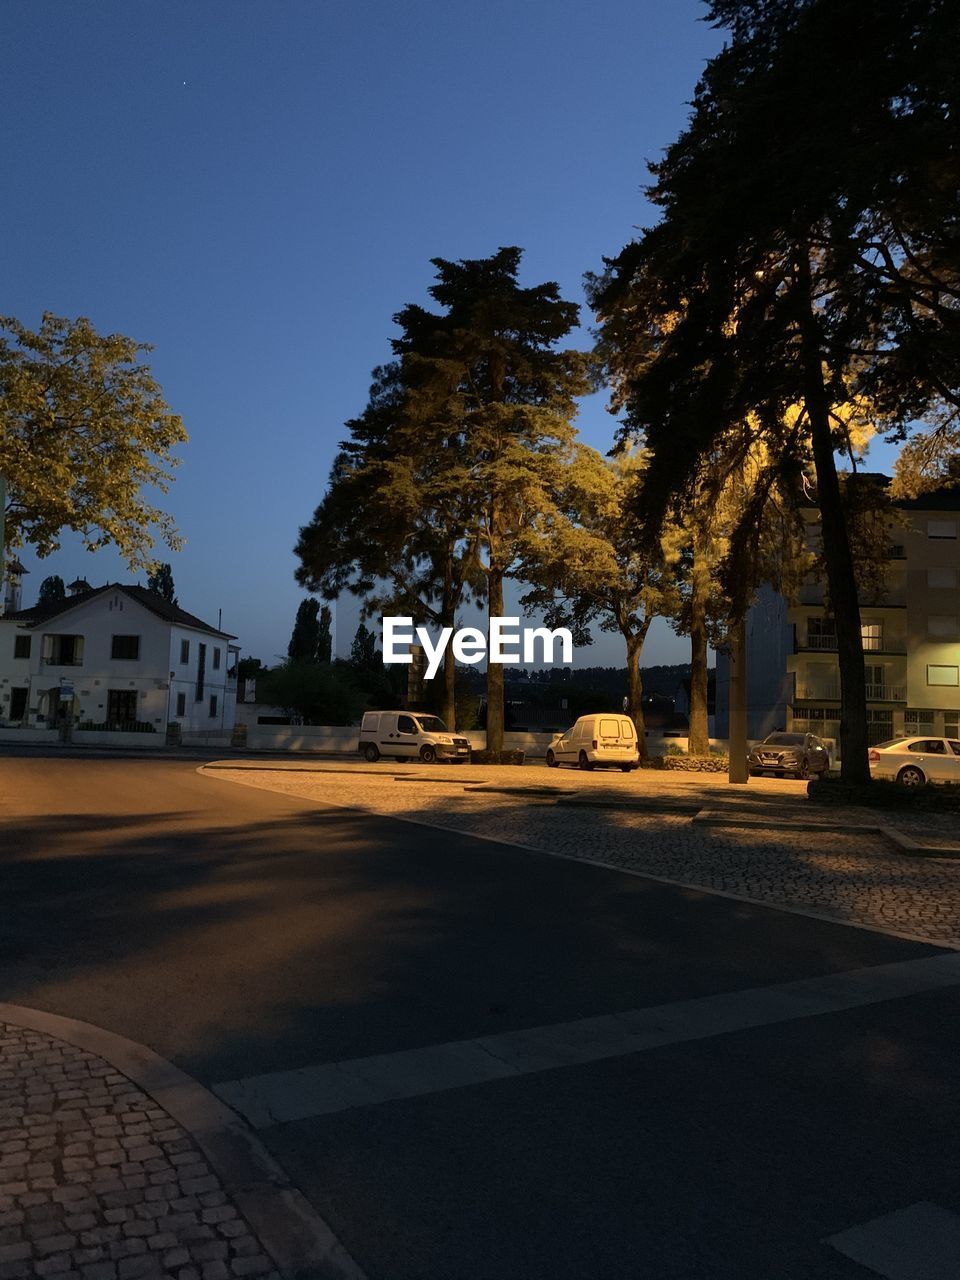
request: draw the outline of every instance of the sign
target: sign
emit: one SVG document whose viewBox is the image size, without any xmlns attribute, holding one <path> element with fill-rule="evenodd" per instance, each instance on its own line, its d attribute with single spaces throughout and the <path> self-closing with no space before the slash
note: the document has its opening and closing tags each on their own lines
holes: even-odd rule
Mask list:
<svg viewBox="0 0 960 1280">
<path fill-rule="evenodd" d="M 61 701 L 68 700 L 72 700 L 74 696 L 74 686 L 72 680 L 61 676 L 59 693 Z"/>
</svg>

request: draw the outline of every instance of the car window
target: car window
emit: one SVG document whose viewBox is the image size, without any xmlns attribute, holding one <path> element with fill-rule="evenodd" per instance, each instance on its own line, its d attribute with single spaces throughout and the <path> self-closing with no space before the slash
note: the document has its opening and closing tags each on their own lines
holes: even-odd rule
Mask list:
<svg viewBox="0 0 960 1280">
<path fill-rule="evenodd" d="M 636 735 L 634 723 L 629 719 L 624 717 L 620 719 L 620 734 L 622 738 L 630 740 L 634 739 Z"/>
<path fill-rule="evenodd" d="M 615 718 L 600 718 L 600 737 L 620 737 L 619 723 Z"/>
<path fill-rule="evenodd" d="M 941 740 L 919 740 L 909 744 L 908 751 L 927 754 L 939 753 L 943 753 L 943 744 Z"/>
<path fill-rule="evenodd" d="M 889 749 L 904 743 L 907 742 L 905 738 L 901 736 L 884 741 L 876 744 L 876 749 Z"/>
<path fill-rule="evenodd" d="M 960 741 L 954 740 L 949 740 L 949 744 L 955 755 L 960 756 Z"/>
<path fill-rule="evenodd" d="M 416 734 L 417 730 L 416 725 L 412 717 L 405 715 L 398 716 L 397 724 L 398 732 L 409 734 Z"/>
</svg>

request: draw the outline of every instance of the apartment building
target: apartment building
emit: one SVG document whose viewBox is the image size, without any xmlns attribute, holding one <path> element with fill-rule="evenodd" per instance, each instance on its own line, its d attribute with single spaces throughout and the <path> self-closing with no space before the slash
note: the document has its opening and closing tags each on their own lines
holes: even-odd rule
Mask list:
<svg viewBox="0 0 960 1280">
<path fill-rule="evenodd" d="M 865 657 L 869 738 L 872 744 L 903 733 L 960 737 L 960 487 L 896 503 L 907 524 L 891 523 L 884 591 L 861 603 L 861 627 Z M 835 623 L 826 610 L 823 582 L 809 581 L 786 613 L 794 642 L 785 662 L 790 685 L 785 724 L 789 730 L 814 732 L 830 739 L 839 737 L 840 692 Z M 814 545 L 820 534 L 815 510 L 807 514 L 810 544 Z"/>
</svg>

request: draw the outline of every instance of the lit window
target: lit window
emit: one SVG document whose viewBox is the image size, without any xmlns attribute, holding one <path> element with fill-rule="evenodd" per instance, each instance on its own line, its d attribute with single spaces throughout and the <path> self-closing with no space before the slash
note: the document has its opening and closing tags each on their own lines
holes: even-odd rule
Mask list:
<svg viewBox="0 0 960 1280">
<path fill-rule="evenodd" d="M 960 682 L 960 668 L 956 665 L 941 665 L 927 664 L 927 686 L 958 686 Z"/>
</svg>

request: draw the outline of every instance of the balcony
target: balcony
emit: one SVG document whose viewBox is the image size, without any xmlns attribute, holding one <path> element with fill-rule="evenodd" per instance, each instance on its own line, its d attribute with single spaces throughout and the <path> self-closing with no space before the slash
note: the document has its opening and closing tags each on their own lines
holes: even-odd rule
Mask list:
<svg viewBox="0 0 960 1280">
<path fill-rule="evenodd" d="M 840 701 L 840 681 L 823 681 L 810 683 L 798 683 L 794 695 L 794 702 Z M 867 682 L 866 687 L 866 699 L 871 702 L 887 702 L 906 703 L 906 686 L 886 683 Z"/>
<path fill-rule="evenodd" d="M 905 655 L 907 651 L 905 638 L 898 636 L 891 636 L 886 638 L 879 636 L 862 636 L 862 646 L 864 653 L 881 653 L 895 655 Z M 837 652 L 838 646 L 836 634 L 808 634 L 805 639 L 801 637 L 796 644 L 797 652 L 811 651 L 818 652 Z"/>
</svg>

